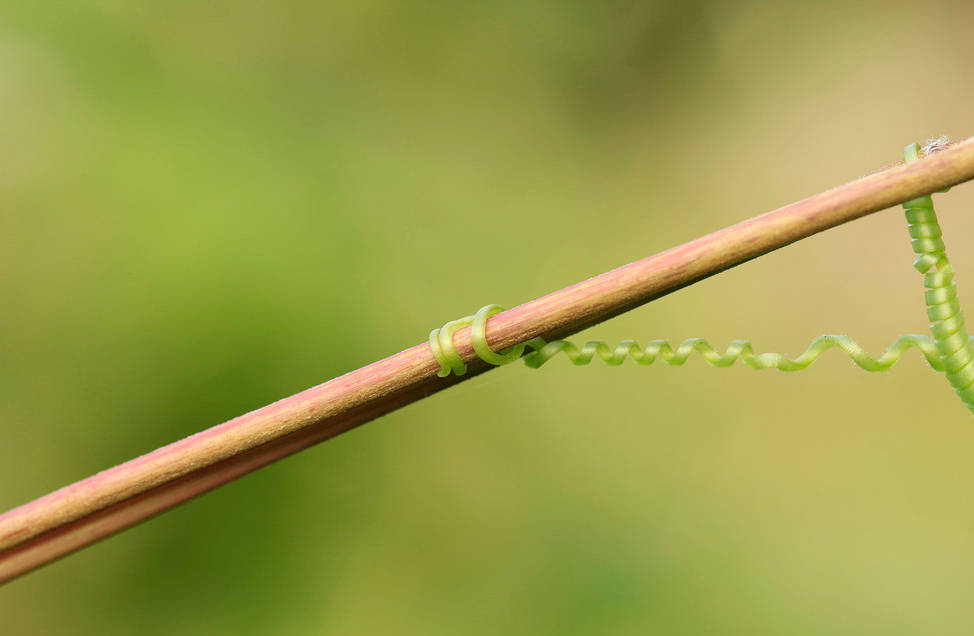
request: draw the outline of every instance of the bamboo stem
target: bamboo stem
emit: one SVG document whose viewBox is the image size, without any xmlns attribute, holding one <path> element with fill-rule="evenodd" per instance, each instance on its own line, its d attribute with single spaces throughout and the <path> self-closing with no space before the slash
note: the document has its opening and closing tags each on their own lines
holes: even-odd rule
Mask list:
<svg viewBox="0 0 974 636">
<path fill-rule="evenodd" d="M 475 357 L 467 327 L 455 333 L 456 348 L 470 369 L 464 377 L 437 378 L 439 367 L 426 342 L 419 345 L 89 477 L 0 515 L 0 584 L 268 464 L 492 368 Z M 827 229 L 909 200 L 974 178 L 974 136 L 910 164 L 899 164 L 544 296 L 492 317 L 487 326 L 487 342 L 497 351 L 540 335 L 548 340 L 563 337 L 741 263 Z"/>
</svg>

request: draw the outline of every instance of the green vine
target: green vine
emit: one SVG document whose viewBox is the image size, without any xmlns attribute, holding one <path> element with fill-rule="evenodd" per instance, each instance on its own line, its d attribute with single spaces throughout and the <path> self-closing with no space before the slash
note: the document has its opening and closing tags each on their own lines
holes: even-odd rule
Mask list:
<svg viewBox="0 0 974 636">
<path fill-rule="evenodd" d="M 902 335 L 878 359 L 872 357 L 852 339 L 843 335 L 824 335 L 816 338 L 797 359 L 777 353 L 755 353 L 749 340 L 733 340 L 722 354 L 702 338 L 687 339 L 674 348 L 665 340 L 653 340 L 643 348 L 634 340 L 625 340 L 613 348 L 603 341 L 588 341 L 581 348 L 567 340 L 546 341 L 538 337 L 499 352 L 493 351 L 486 342 L 486 324 L 489 317 L 505 309 L 496 305 L 487 305 L 473 315 L 451 321 L 431 332 L 429 342 L 434 355 L 441 366 L 438 376 L 466 373 L 467 368 L 454 346 L 453 335 L 457 329 L 469 325 L 472 345 L 479 358 L 493 365 L 507 364 L 521 358 L 530 368 L 538 368 L 561 352 L 576 365 L 587 365 L 597 356 L 610 366 L 616 366 L 631 358 L 636 364 L 649 365 L 658 359 L 673 366 L 683 365 L 694 351 L 713 367 L 729 367 L 738 359 L 751 368 L 790 371 L 805 369 L 830 348 L 839 348 L 864 370 L 872 372 L 889 370 L 909 348 L 917 348 L 935 371 L 942 372 L 965 404 L 974 413 L 974 344 L 967 332 L 954 281 L 955 273 L 947 256 L 931 195 L 926 195 L 904 203 L 912 247 L 917 256 L 913 266 L 924 275 L 926 305 L 933 338 L 920 335 Z M 920 146 L 914 143 L 905 148 L 906 162 L 916 161 L 920 155 Z M 937 150 L 938 140 L 925 149 L 927 153 Z"/>
</svg>

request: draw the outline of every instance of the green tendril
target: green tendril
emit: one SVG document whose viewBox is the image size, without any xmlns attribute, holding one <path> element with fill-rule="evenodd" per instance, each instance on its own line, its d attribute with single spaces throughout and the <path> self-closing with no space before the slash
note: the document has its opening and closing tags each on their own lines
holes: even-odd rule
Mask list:
<svg viewBox="0 0 974 636">
<path fill-rule="evenodd" d="M 967 332 L 954 281 L 955 272 L 948 259 L 939 224 L 930 194 L 903 203 L 912 246 L 917 256 L 913 266 L 924 275 L 925 299 L 935 345 L 940 354 L 947 379 L 965 405 L 974 413 L 974 346 Z M 919 156 L 918 144 L 911 144 L 904 149 L 907 163 L 917 160 Z"/>
<path fill-rule="evenodd" d="M 509 348 L 499 353 L 491 349 L 486 341 L 486 322 L 489 317 L 506 310 L 498 305 L 491 304 L 481 308 L 476 314 L 448 322 L 442 327 L 431 331 L 429 338 L 430 347 L 441 368 L 437 375 L 444 378 L 452 372 L 461 375 L 465 374 L 467 369 L 453 343 L 453 335 L 456 330 L 469 325 L 471 329 L 470 339 L 475 352 L 483 361 L 499 366 L 513 362 L 522 357 L 527 346 L 537 349 L 544 347 L 548 343 L 539 337 Z"/>
<path fill-rule="evenodd" d="M 965 405 L 974 413 L 974 343 L 968 334 L 958 299 L 953 269 L 948 259 L 931 196 L 926 195 L 904 203 L 912 247 L 917 256 L 913 266 L 924 275 L 926 307 L 933 339 L 920 335 L 901 335 L 878 359 L 872 357 L 852 339 L 843 335 L 824 335 L 816 338 L 798 358 L 790 358 L 778 353 L 755 353 L 749 340 L 733 340 L 722 354 L 705 340 L 698 338 L 687 339 L 674 348 L 666 340 L 652 340 L 644 347 L 632 340 L 624 340 L 613 348 L 603 341 L 588 341 L 581 348 L 567 340 L 546 341 L 538 337 L 496 353 L 486 342 L 486 325 L 488 318 L 505 310 L 497 305 L 487 305 L 473 315 L 451 321 L 430 333 L 430 347 L 441 368 L 437 375 L 446 378 L 451 372 L 462 376 L 468 370 L 452 341 L 455 330 L 469 325 L 471 342 L 476 355 L 489 364 L 502 365 L 521 359 L 531 368 L 539 368 L 561 352 L 575 365 L 587 365 L 597 356 L 610 366 L 619 366 L 628 358 L 641 365 L 652 365 L 657 359 L 671 366 L 681 366 L 695 351 L 712 367 L 728 367 L 738 361 L 756 370 L 774 368 L 783 371 L 795 371 L 807 368 L 828 349 L 839 348 L 857 365 L 868 372 L 888 371 L 910 348 L 917 348 L 935 371 L 943 372 Z M 909 144 L 904 152 L 907 163 L 917 160 L 920 155 L 919 144 Z"/>
</svg>

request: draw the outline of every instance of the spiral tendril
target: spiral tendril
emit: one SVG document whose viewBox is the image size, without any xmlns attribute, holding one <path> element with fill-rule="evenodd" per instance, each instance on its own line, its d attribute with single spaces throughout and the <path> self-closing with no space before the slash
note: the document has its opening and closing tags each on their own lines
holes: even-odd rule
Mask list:
<svg viewBox="0 0 974 636">
<path fill-rule="evenodd" d="M 752 344 L 746 340 L 733 340 L 722 355 L 704 339 L 692 338 L 683 341 L 674 349 L 666 340 L 653 340 L 643 348 L 635 341 L 625 340 L 612 349 L 603 341 L 589 341 L 580 349 L 569 341 L 552 341 L 524 358 L 526 365 L 536 369 L 562 351 L 576 365 L 588 365 L 597 354 L 608 366 L 618 366 L 628 358 L 641 365 L 650 365 L 658 359 L 672 366 L 682 366 L 695 350 L 711 367 L 730 367 L 739 359 L 747 366 L 757 370 L 774 368 L 783 371 L 798 371 L 808 367 L 830 348 L 838 348 L 845 352 L 855 364 L 867 371 L 875 372 L 889 370 L 907 350 L 916 347 L 935 370 L 944 370 L 938 349 L 928 337 L 917 335 L 904 335 L 899 337 L 881 357 L 873 358 L 852 339 L 843 335 L 823 335 L 815 339 L 801 355 L 793 359 L 779 353 L 755 353 Z"/>
<path fill-rule="evenodd" d="M 694 351 L 712 367 L 730 367 L 739 359 L 745 365 L 757 370 L 773 368 L 783 371 L 804 370 L 830 348 L 838 348 L 845 352 L 855 364 L 869 372 L 887 371 L 911 348 L 917 348 L 935 371 L 943 372 L 964 404 L 974 413 L 974 341 L 968 336 L 954 280 L 955 273 L 948 258 L 931 196 L 925 195 L 904 203 L 912 247 L 917 256 L 913 266 L 924 275 L 926 307 L 933 339 L 920 335 L 902 335 L 878 358 L 873 358 L 851 338 L 843 335 L 824 335 L 817 338 L 796 359 L 777 353 L 756 353 L 748 340 L 733 340 L 722 354 L 705 340 L 698 338 L 687 339 L 674 348 L 666 340 L 652 340 L 644 347 L 632 340 L 624 340 L 613 348 L 603 341 L 588 341 L 581 348 L 567 340 L 546 341 L 538 337 L 496 353 L 486 342 L 486 324 L 488 317 L 505 310 L 497 305 L 487 305 L 473 315 L 451 321 L 430 333 L 429 342 L 432 351 L 441 368 L 437 375 L 446 378 L 451 372 L 462 376 L 468 369 L 453 345 L 453 334 L 457 329 L 469 325 L 471 342 L 478 357 L 491 364 L 504 365 L 521 358 L 529 368 L 538 368 L 561 352 L 575 365 L 587 365 L 597 356 L 610 366 L 619 366 L 628 358 L 640 365 L 651 365 L 658 359 L 673 367 L 683 365 Z M 921 152 L 918 144 L 910 144 L 904 152 L 907 163 L 917 160 Z M 937 149 L 925 148 L 926 154 Z"/>
<path fill-rule="evenodd" d="M 968 334 L 958 298 L 953 268 L 947 256 L 941 229 L 929 194 L 904 203 L 912 247 L 917 256 L 913 266 L 924 275 L 925 299 L 934 342 L 942 358 L 942 363 L 947 379 L 966 406 L 974 413 L 974 347 Z M 906 162 L 915 161 L 919 155 L 917 144 L 912 144 L 905 149 Z"/>
</svg>

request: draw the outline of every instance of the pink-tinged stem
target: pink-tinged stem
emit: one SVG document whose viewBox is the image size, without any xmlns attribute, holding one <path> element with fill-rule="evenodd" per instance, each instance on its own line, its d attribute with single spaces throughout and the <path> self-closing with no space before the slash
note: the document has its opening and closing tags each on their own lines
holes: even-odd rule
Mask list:
<svg viewBox="0 0 974 636">
<path fill-rule="evenodd" d="M 254 470 L 489 369 L 475 356 L 467 327 L 455 333 L 456 349 L 471 368 L 466 376 L 437 377 L 439 367 L 426 342 L 75 483 L 0 515 L 0 584 L 90 544 Z M 900 203 L 974 178 L 974 138 L 969 138 L 915 162 L 892 166 L 857 180 L 600 275 L 491 317 L 487 326 L 487 341 L 496 351 L 538 336 L 550 339 L 563 337 L 719 272 L 813 234 Z"/>
</svg>

